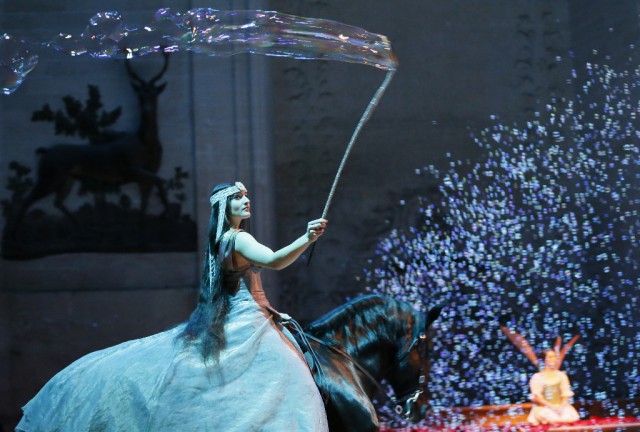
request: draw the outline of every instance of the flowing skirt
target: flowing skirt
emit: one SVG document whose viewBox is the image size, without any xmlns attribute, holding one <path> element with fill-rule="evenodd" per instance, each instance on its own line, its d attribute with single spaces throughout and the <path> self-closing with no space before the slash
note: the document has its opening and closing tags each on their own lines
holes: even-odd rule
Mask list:
<svg viewBox="0 0 640 432">
<path fill-rule="evenodd" d="M 184 325 L 146 338 L 131 341 L 90 354 L 78 360 L 53 377 L 23 409 L 24 415 L 16 431 L 42 431 L 78 432 L 87 431 L 166 432 L 185 431 L 328 431 L 327 420 L 320 394 L 292 336 L 273 321 L 270 315 L 260 308 L 245 288 L 232 299 L 231 309 L 225 328 L 227 347 L 221 354 L 219 363 L 204 361 L 196 348 L 183 346 L 176 338 Z"/>
<path fill-rule="evenodd" d="M 540 406 L 534 406 L 531 411 L 527 419 L 529 423 L 535 426 L 542 424 L 571 423 L 579 420 L 580 416 L 574 407 L 568 404 L 556 409 L 552 409 L 548 407 Z"/>
</svg>

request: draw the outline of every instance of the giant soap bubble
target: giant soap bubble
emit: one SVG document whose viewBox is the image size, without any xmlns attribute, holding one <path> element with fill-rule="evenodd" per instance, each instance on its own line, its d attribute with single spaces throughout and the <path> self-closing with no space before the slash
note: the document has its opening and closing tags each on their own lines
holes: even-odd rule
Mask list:
<svg viewBox="0 0 640 432">
<path fill-rule="evenodd" d="M 84 31 L 80 35 L 60 34 L 47 41 L 31 44 L 26 41 L 5 34 L 0 41 L 0 81 L 5 95 L 14 92 L 37 63 L 37 57 L 33 52 L 35 48 L 51 49 L 73 56 L 86 55 L 96 58 L 130 58 L 161 51 L 190 51 L 210 56 L 229 56 L 241 53 L 248 53 L 288 57 L 307 60 L 316 59 L 340 61 L 363 64 L 386 70 L 396 70 L 397 63 L 387 38 L 356 27 L 329 20 L 299 17 L 271 11 L 223 11 L 207 8 L 193 9 L 183 13 L 168 8 L 158 10 L 151 22 L 146 25 L 127 24 L 120 13 L 115 11 L 97 13 L 90 20 Z"/>
<path fill-rule="evenodd" d="M 31 48 L 29 43 L 23 39 L 19 39 L 7 34 L 5 34 L 0 37 L 0 82 L 4 94 L 7 95 L 16 90 L 22 83 L 27 74 L 34 69 L 38 61 L 38 57 Z"/>
</svg>

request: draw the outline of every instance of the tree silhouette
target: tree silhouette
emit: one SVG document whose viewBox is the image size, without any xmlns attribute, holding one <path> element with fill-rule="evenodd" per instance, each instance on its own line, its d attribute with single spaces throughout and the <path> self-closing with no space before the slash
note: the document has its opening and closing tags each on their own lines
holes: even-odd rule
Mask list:
<svg viewBox="0 0 640 432">
<path fill-rule="evenodd" d="M 98 86 L 88 85 L 88 98 L 83 106 L 82 102 L 69 95 L 63 97 L 64 109 L 59 109 L 54 112 L 47 103 L 41 109 L 32 113 L 32 121 L 54 122 L 56 135 L 77 136 L 84 139 L 88 139 L 91 144 L 98 144 L 112 141 L 121 134 L 109 129 L 120 117 L 122 110 L 120 106 L 110 111 L 104 111 Z"/>
</svg>

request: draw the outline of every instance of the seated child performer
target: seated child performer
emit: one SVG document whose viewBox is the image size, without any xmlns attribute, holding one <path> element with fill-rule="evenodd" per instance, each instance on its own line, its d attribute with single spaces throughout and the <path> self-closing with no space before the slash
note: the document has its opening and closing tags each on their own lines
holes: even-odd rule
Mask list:
<svg viewBox="0 0 640 432">
<path fill-rule="evenodd" d="M 533 375 L 529 382 L 530 392 L 530 398 L 534 405 L 527 419 L 529 423 L 535 426 L 542 424 L 567 423 L 575 422 L 580 419 L 578 412 L 568 401 L 574 394 L 571 390 L 567 374 L 559 369 L 567 352 L 579 338 L 581 335 L 576 335 L 561 349 L 562 339 L 557 337 L 554 349 L 550 349 L 545 352 L 544 366 L 541 370 Z M 535 353 L 525 338 L 502 324 L 501 330 L 518 349 L 537 367 L 539 363 Z"/>
</svg>

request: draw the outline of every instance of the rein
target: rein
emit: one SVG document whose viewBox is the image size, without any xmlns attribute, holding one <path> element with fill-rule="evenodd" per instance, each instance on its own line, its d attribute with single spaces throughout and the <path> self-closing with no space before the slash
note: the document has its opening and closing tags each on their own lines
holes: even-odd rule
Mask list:
<svg viewBox="0 0 640 432">
<path fill-rule="evenodd" d="M 306 338 L 314 341 L 328 348 L 344 357 L 348 360 L 361 372 L 369 379 L 369 381 L 375 385 L 379 391 L 385 394 L 383 387 L 380 384 L 364 367 L 351 356 L 347 353 L 340 349 L 328 343 L 305 332 L 304 334 Z"/>
<path fill-rule="evenodd" d="M 411 413 L 412 406 L 417 402 L 419 396 L 423 393 L 426 386 L 426 372 L 423 365 L 421 364 L 417 388 L 400 397 L 388 396 L 385 390 L 380 384 L 360 363 L 347 353 L 340 349 L 328 343 L 305 332 L 304 335 L 307 339 L 312 340 L 328 348 L 344 357 L 349 361 L 377 388 L 378 392 L 382 394 L 395 405 L 394 411 L 408 419 Z M 420 350 L 419 354 L 421 359 L 425 358 L 426 354 L 426 332 L 421 332 L 418 336 L 414 337 L 408 349 L 400 355 L 396 357 L 396 363 L 390 368 L 385 371 L 384 375 L 398 367 L 399 363 L 407 357 L 417 346 Z"/>
</svg>

